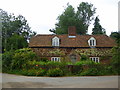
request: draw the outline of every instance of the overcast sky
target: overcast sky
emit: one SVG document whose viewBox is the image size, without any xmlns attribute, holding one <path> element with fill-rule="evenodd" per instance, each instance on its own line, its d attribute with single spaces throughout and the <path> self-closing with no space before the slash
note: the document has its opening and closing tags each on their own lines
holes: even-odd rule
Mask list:
<svg viewBox="0 0 120 90">
<path fill-rule="evenodd" d="M 13 14 L 18 15 L 20 14 L 24 16 L 27 20 L 32 30 L 37 32 L 37 34 L 50 34 L 49 29 L 51 29 L 55 27 L 55 23 L 57 22 L 56 18 L 57 20 L 58 15 L 60 15 L 64 10 L 67 5 L 68 1 L 70 5 L 72 5 L 75 9 L 82 1 L 87 2 L 93 4 L 96 9 L 96 13 L 95 16 L 98 16 L 99 14 L 100 23 L 102 26 L 102 27 L 106 29 L 107 35 L 110 35 L 111 32 L 119 30 L 118 29 L 118 1 L 120 0 L 0 0 L 0 8 L 10 13 L 15 13 Z M 93 27 L 93 22 L 89 28 L 88 34 L 89 33 L 90 35 Z"/>
</svg>

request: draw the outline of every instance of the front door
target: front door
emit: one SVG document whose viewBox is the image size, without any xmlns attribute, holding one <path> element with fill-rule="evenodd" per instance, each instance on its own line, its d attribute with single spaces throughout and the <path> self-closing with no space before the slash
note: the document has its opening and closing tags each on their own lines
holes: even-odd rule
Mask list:
<svg viewBox="0 0 120 90">
<path fill-rule="evenodd" d="M 72 54 L 73 55 L 70 55 L 71 62 L 74 63 L 76 62 L 76 55 Z"/>
</svg>

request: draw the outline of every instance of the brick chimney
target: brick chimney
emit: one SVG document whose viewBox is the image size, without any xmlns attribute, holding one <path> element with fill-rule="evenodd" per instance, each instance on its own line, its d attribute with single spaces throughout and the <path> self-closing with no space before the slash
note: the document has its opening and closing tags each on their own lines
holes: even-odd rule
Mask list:
<svg viewBox="0 0 120 90">
<path fill-rule="evenodd" d="M 76 36 L 76 27 L 74 26 L 69 26 L 68 29 L 68 37 L 71 38 L 75 38 Z"/>
</svg>

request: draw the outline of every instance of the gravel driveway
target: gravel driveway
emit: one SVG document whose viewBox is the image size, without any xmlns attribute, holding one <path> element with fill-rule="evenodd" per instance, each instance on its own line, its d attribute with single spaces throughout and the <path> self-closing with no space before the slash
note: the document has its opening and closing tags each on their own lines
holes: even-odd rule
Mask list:
<svg viewBox="0 0 120 90">
<path fill-rule="evenodd" d="M 15 75 L 9 74 L 2 74 L 2 87 L 5 88 L 118 88 L 118 76 L 88 76 L 86 77 L 87 76 L 73 77 L 34 77 L 28 76 L 30 77 L 26 76 Z"/>
</svg>

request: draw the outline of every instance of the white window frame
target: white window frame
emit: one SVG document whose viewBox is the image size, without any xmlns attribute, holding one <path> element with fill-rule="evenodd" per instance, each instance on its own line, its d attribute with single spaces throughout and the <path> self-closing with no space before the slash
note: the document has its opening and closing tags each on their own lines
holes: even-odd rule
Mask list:
<svg viewBox="0 0 120 90">
<path fill-rule="evenodd" d="M 100 62 L 99 57 L 90 57 L 90 59 L 96 63 L 99 63 Z"/>
<path fill-rule="evenodd" d="M 60 62 L 60 57 L 51 57 L 51 61 L 57 62 L 56 61 Z"/>
<path fill-rule="evenodd" d="M 59 38 L 55 36 L 52 40 L 52 46 L 59 46 Z"/>
<path fill-rule="evenodd" d="M 91 37 L 88 41 L 89 46 L 96 46 L 96 39 L 93 37 Z"/>
</svg>

